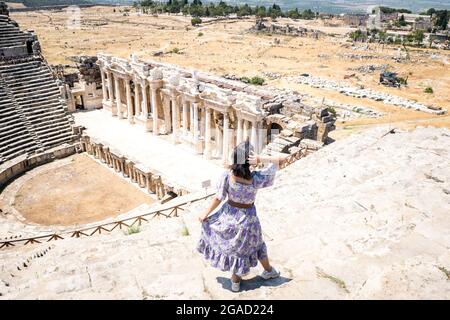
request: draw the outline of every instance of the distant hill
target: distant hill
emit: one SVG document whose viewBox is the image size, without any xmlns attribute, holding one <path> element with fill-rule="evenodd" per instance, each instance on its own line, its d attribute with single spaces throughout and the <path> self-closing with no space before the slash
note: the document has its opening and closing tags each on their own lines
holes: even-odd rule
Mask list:
<svg viewBox="0 0 450 320">
<path fill-rule="evenodd" d="M 37 7 L 45 6 L 66 5 L 71 5 L 88 4 L 92 3 L 92 1 L 84 0 L 24 0 L 20 1 L 9 1 L 7 2 L 18 3 L 22 3 L 27 7 Z"/>
</svg>

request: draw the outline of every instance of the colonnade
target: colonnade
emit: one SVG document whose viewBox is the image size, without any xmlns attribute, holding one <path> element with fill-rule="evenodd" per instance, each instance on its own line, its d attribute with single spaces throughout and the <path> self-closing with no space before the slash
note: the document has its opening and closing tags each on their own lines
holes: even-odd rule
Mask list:
<svg viewBox="0 0 450 320">
<path fill-rule="evenodd" d="M 143 76 L 134 72 L 129 73 L 122 70 L 116 70 L 108 66 L 101 66 L 101 72 L 104 109 L 111 111 L 112 115 L 122 119 L 126 119 L 132 124 L 141 124 L 154 135 L 171 134 L 172 143 L 186 143 L 192 146 L 198 154 L 203 154 L 206 159 L 217 158 L 222 159 L 224 163 L 228 163 L 230 154 L 235 146 L 245 139 L 249 139 L 259 152 L 262 148 L 262 127 L 262 119 L 250 113 L 237 112 L 233 105 L 202 98 L 200 92 L 194 93 L 182 89 L 161 78 L 154 79 L 150 76 Z M 230 119 L 231 113 L 235 116 Z"/>
<path fill-rule="evenodd" d="M 158 199 L 160 200 L 167 196 L 168 193 L 174 193 L 180 196 L 190 193 L 187 189 L 175 186 L 169 182 L 158 172 L 146 169 L 139 164 L 128 159 L 108 146 L 94 140 L 88 136 L 84 135 L 80 138 L 81 144 L 83 150 L 103 163 L 114 169 L 117 173 L 122 173 L 125 178 L 129 178 L 133 182 L 137 184 L 142 188 L 146 189 L 150 193 L 155 194 Z"/>
</svg>

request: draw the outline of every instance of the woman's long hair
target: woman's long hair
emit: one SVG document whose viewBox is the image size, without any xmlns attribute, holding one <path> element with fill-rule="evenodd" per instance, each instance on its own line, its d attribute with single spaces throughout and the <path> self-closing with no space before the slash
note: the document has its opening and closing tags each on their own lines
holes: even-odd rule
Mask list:
<svg viewBox="0 0 450 320">
<path fill-rule="evenodd" d="M 249 180 L 252 178 L 249 161 L 249 157 L 253 149 L 253 148 L 248 140 L 241 143 L 234 149 L 233 154 L 233 163 L 231 167 L 231 171 L 235 176 L 240 177 L 244 179 Z"/>
</svg>

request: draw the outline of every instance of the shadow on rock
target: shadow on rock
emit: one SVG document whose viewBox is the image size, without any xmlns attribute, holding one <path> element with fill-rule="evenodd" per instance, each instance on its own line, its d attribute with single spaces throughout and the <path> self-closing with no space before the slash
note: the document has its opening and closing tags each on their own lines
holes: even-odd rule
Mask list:
<svg viewBox="0 0 450 320">
<path fill-rule="evenodd" d="M 241 291 L 248 291 L 257 289 L 261 287 L 277 287 L 291 281 L 292 279 L 281 276 L 277 278 L 273 279 L 265 280 L 260 276 L 256 276 L 250 279 L 243 279 L 241 282 Z M 217 277 L 217 282 L 221 284 L 223 289 L 230 290 L 231 292 L 231 281 L 229 278 L 221 277 Z"/>
</svg>

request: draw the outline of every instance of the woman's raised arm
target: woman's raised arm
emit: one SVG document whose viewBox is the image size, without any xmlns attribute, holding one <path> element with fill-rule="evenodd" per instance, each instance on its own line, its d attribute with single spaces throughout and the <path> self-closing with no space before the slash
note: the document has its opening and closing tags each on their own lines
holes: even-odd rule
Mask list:
<svg viewBox="0 0 450 320">
<path fill-rule="evenodd" d="M 289 155 L 290 154 L 282 154 L 271 156 L 265 155 L 261 155 L 252 154 L 249 158 L 249 163 L 253 165 L 263 164 L 272 163 L 281 166 Z"/>
</svg>

